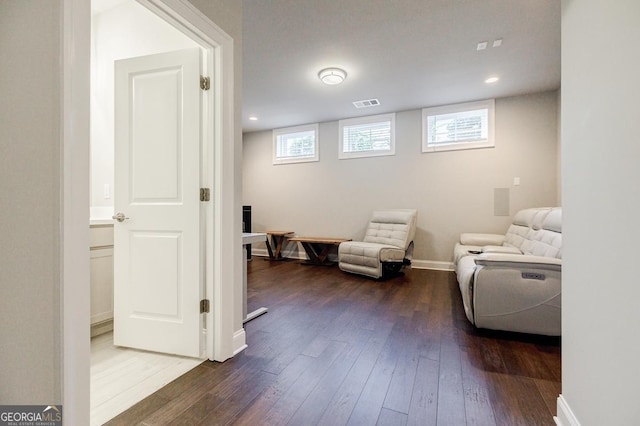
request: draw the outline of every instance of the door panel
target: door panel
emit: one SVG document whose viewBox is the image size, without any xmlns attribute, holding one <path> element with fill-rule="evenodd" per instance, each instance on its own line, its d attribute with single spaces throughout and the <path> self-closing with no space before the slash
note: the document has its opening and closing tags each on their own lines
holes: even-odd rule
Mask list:
<svg viewBox="0 0 640 426">
<path fill-rule="evenodd" d="M 114 345 L 197 357 L 201 355 L 201 317 L 199 303 L 201 293 L 200 210 L 199 192 L 200 172 L 200 49 L 187 49 L 179 51 L 117 61 L 115 69 L 116 140 L 115 145 L 115 209 L 128 219 L 114 224 Z"/>
<path fill-rule="evenodd" d="M 132 287 L 133 297 L 130 299 L 132 303 L 130 310 L 132 316 L 138 318 L 157 319 L 161 321 L 179 321 L 182 316 L 180 300 L 184 290 L 180 275 L 180 265 L 182 261 L 181 236 L 179 233 L 136 232 L 131 235 L 131 263 L 132 267 L 131 276 L 132 281 L 139 284 Z M 164 295 L 169 297 L 156 297 L 155 294 Z"/>
<path fill-rule="evenodd" d="M 180 87 L 183 79 L 181 68 L 177 67 L 172 69 L 135 76 L 132 80 L 132 98 L 136 100 L 133 113 L 135 120 L 132 124 L 131 152 L 132 170 L 131 188 L 132 202 L 180 202 L 180 194 L 182 171 L 179 157 L 183 147 L 181 145 L 183 141 L 179 133 L 182 113 L 182 103 Z"/>
</svg>

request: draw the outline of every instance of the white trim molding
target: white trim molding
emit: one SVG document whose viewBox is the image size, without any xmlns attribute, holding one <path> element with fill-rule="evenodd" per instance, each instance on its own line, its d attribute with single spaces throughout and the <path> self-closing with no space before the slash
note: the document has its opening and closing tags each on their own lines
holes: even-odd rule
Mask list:
<svg viewBox="0 0 640 426">
<path fill-rule="evenodd" d="M 282 253 L 283 257 L 293 259 L 299 260 L 303 260 L 308 259 L 304 251 L 298 249 L 296 250 L 283 250 Z M 251 252 L 253 257 L 254 256 L 269 258 L 268 252 L 266 248 L 252 248 Z"/>
<path fill-rule="evenodd" d="M 244 328 L 241 328 L 234 333 L 233 338 L 233 356 L 234 356 L 241 352 L 249 346 L 246 343 L 246 336 Z"/>
<path fill-rule="evenodd" d="M 203 104 L 203 113 L 209 117 L 203 131 L 203 166 L 204 170 L 203 185 L 212 189 L 213 196 L 212 203 L 205 207 L 206 250 L 208 254 L 206 260 L 205 285 L 204 297 L 213 300 L 212 314 L 206 316 L 206 338 L 205 348 L 207 359 L 221 362 L 233 356 L 236 348 L 236 328 L 243 326 L 239 307 L 242 302 L 238 292 L 241 287 L 242 273 L 240 257 L 241 226 L 236 226 L 239 206 L 234 185 L 236 156 L 235 152 L 234 115 L 234 43 L 232 38 L 199 10 L 186 0 L 136 0 L 163 19 L 183 32 L 207 51 L 207 59 L 204 64 L 205 72 L 213 77 L 211 95 Z"/>
<path fill-rule="evenodd" d="M 455 270 L 454 266 L 452 262 L 438 261 L 427 260 L 413 259 L 412 262 L 411 267 L 417 269 L 425 269 L 443 271 L 448 271 L 450 272 Z"/>
<path fill-rule="evenodd" d="M 567 402 L 561 393 L 557 399 L 557 416 L 554 416 L 554 420 L 557 426 L 580 426 L 580 423 L 575 416 L 569 406 Z"/>
<path fill-rule="evenodd" d="M 412 268 L 419 269 L 423 269 L 453 272 L 455 269 L 452 262 L 438 261 L 425 260 L 413 259 L 411 265 Z M 283 250 L 282 254 L 286 258 L 302 260 L 307 259 L 307 257 L 304 251 L 300 249 L 296 250 Z M 264 257 L 268 257 L 268 253 L 266 248 L 252 248 L 251 252 L 253 256 Z"/>
<path fill-rule="evenodd" d="M 90 344 L 89 273 L 89 258 L 87 254 L 89 243 L 89 203 L 89 121 L 90 28 L 91 16 L 89 2 L 82 0 L 63 0 L 62 5 L 60 23 L 62 53 L 60 91 L 61 95 L 60 170 L 61 185 L 60 192 L 60 238 L 61 268 L 60 277 L 61 319 L 62 327 L 60 349 L 62 403 L 65 410 L 65 424 L 74 425 L 90 424 L 90 402 L 88 389 L 90 384 Z"/>
</svg>

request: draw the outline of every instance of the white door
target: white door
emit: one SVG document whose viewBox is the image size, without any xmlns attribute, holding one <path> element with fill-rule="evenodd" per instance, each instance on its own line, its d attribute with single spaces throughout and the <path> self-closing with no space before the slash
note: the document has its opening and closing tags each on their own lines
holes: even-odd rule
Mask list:
<svg viewBox="0 0 640 426">
<path fill-rule="evenodd" d="M 114 224 L 114 345 L 195 357 L 201 356 L 201 317 L 199 303 L 201 293 L 200 210 L 199 192 L 200 170 L 200 51 L 196 48 L 117 61 L 115 68 L 115 210 L 122 218 Z"/>
</svg>

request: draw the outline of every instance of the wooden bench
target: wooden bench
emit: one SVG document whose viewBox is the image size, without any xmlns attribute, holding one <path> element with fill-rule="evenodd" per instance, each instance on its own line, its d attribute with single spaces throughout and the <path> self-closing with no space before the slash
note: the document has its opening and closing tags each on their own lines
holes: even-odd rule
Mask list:
<svg viewBox="0 0 640 426">
<path fill-rule="evenodd" d="M 302 264 L 326 266 L 336 263 L 328 260 L 329 252 L 333 246 L 337 246 L 341 243 L 352 239 L 315 237 L 301 237 L 298 236 L 289 238 L 289 242 L 297 242 L 301 243 L 309 259 Z"/>
<path fill-rule="evenodd" d="M 281 251 L 284 246 L 284 242 L 285 238 L 290 237 L 294 235 L 294 231 L 266 231 L 267 237 L 266 244 L 269 256 L 269 259 L 264 260 L 287 260 L 287 258 L 283 257 Z M 273 249 L 270 243 L 270 238 L 273 245 Z"/>
</svg>

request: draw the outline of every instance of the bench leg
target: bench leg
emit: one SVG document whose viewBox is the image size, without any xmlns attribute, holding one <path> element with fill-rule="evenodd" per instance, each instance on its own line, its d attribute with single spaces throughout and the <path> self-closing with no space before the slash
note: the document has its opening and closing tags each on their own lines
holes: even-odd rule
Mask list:
<svg viewBox="0 0 640 426">
<path fill-rule="evenodd" d="M 301 242 L 302 245 L 309 259 L 307 262 L 303 262 L 303 264 L 323 266 L 328 266 L 334 263 L 327 261 L 329 252 L 333 244 L 312 243 L 306 242 Z"/>
</svg>

